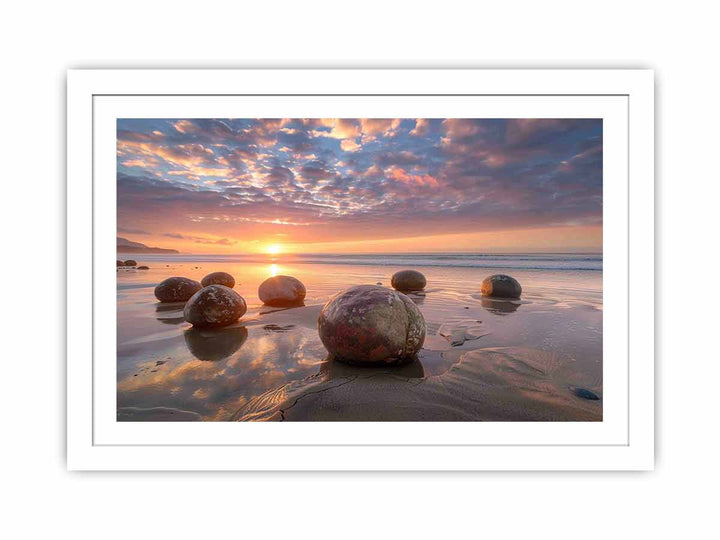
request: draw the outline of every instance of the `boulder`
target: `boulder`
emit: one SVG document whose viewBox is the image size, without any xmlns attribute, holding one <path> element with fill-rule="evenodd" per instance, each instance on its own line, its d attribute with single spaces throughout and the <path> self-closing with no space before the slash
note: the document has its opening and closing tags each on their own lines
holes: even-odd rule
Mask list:
<svg viewBox="0 0 720 540">
<path fill-rule="evenodd" d="M 199 282 L 183 277 L 170 277 L 163 281 L 155 288 L 154 292 L 157 299 L 161 302 L 184 302 L 188 300 L 203 287 Z"/>
<path fill-rule="evenodd" d="M 590 400 L 598 400 L 600 399 L 597 394 L 587 389 L 583 388 L 573 388 L 572 390 L 575 395 L 580 398 Z"/>
<path fill-rule="evenodd" d="M 216 284 L 217 285 L 223 285 L 230 288 L 234 288 L 235 284 L 235 280 L 233 276 L 228 273 L 224 272 L 214 272 L 205 276 L 201 281 L 202 286 L 205 287 Z"/>
<path fill-rule="evenodd" d="M 135 260 L 129 259 L 131 260 L 125 260 L 124 262 L 124 266 L 137 266 L 137 262 Z"/>
<path fill-rule="evenodd" d="M 501 274 L 497 274 L 488 277 L 483 280 L 481 288 L 481 295 L 486 296 L 504 298 L 519 298 L 522 292 L 522 288 L 518 281 L 509 276 Z"/>
<path fill-rule="evenodd" d="M 402 270 L 394 274 L 391 279 L 391 284 L 394 289 L 404 292 L 419 291 L 424 289 L 427 283 L 427 281 L 424 275 L 418 271 L 414 270 Z"/>
<path fill-rule="evenodd" d="M 412 360 L 421 348 L 425 339 L 426 325 L 422 314 L 417 306 L 404 294 L 387 288 L 370 285 L 362 285 L 353 287 L 333 297 L 323 308 L 318 319 L 318 330 L 320 338 L 327 349 L 336 359 L 352 363 L 369 364 L 381 364 Z"/>
<path fill-rule="evenodd" d="M 137 269 L 140 270 L 149 270 L 149 268 L 150 267 L 142 265 L 144 266 L 138 266 Z"/>
<path fill-rule="evenodd" d="M 258 293 L 258 297 L 264 304 L 272 306 L 286 306 L 301 305 L 306 295 L 306 287 L 295 277 L 279 275 L 267 279 L 259 286 Z"/>
<path fill-rule="evenodd" d="M 246 302 L 243 297 L 228 287 L 221 285 L 209 285 L 196 292 L 188 301 L 184 308 L 184 314 L 185 320 L 197 328 L 216 328 L 229 325 L 237 321 L 247 310 Z"/>
<path fill-rule="evenodd" d="M 123 266 L 124 266 L 124 262 L 119 260 L 116 261 L 116 262 L 118 267 Z"/>
</svg>

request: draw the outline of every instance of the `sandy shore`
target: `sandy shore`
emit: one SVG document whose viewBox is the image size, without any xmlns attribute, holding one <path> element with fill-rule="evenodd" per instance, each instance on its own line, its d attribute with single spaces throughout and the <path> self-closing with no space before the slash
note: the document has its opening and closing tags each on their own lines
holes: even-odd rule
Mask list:
<svg viewBox="0 0 720 540">
<path fill-rule="evenodd" d="M 268 420 L 387 420 L 582 421 L 602 419 L 602 400 L 588 400 L 577 396 L 574 389 L 585 388 L 602 397 L 602 272 L 513 269 L 512 274 L 524 285 L 521 301 L 495 301 L 480 297 L 479 284 L 494 269 L 429 267 L 420 269 L 429 280 L 425 294 L 411 295 L 427 321 L 427 338 L 416 362 L 397 368 L 358 368 L 330 361 L 317 333 L 316 320 L 321 307 L 330 296 L 354 284 L 389 284 L 391 276 L 398 268 L 392 266 L 267 263 L 174 262 L 168 260 L 147 262 L 150 270 L 118 270 L 118 323 L 117 400 L 119 421 Z M 182 304 L 158 304 L 153 295 L 153 286 L 170 275 L 183 275 L 198 280 L 211 271 L 227 271 L 237 278 L 235 290 L 247 300 L 249 311 L 239 322 L 220 331 L 193 330 L 182 318 Z M 304 282 L 308 291 L 305 307 L 286 309 L 267 308 L 257 298 L 258 283 L 273 273 L 292 274 Z"/>
</svg>

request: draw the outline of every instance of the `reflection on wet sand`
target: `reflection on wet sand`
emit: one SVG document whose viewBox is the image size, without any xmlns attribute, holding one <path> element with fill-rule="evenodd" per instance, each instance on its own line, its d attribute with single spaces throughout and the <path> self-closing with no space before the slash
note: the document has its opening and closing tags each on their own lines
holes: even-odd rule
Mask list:
<svg viewBox="0 0 720 540">
<path fill-rule="evenodd" d="M 425 297 L 426 297 L 425 293 L 404 293 L 417 305 L 422 305 L 425 301 Z"/>
<path fill-rule="evenodd" d="M 155 310 L 157 313 L 161 313 L 175 311 L 182 313 L 185 303 L 183 302 L 172 302 L 164 303 L 157 302 L 155 305 Z"/>
<path fill-rule="evenodd" d="M 164 324 L 174 325 L 183 323 L 185 321 L 183 313 L 184 303 L 180 302 L 181 303 L 158 303 L 155 305 L 156 317 L 157 320 Z"/>
<path fill-rule="evenodd" d="M 327 381 L 339 378 L 353 377 L 382 376 L 393 376 L 411 379 L 413 378 L 420 379 L 426 375 L 421 361 L 417 358 L 408 363 L 376 366 L 351 365 L 328 357 L 320 366 L 318 375 L 324 376 Z"/>
<path fill-rule="evenodd" d="M 517 311 L 521 304 L 519 301 L 514 301 L 484 297 L 481 300 L 481 305 L 489 312 L 496 315 L 505 315 Z"/>
<path fill-rule="evenodd" d="M 484 421 L 602 421 L 602 408 L 599 400 L 582 399 L 568 389 L 568 375 L 576 381 L 578 375 L 567 371 L 567 362 L 560 360 L 556 354 L 535 349 L 515 348 L 492 348 L 466 352 L 460 361 L 442 375 L 416 378 L 403 376 L 400 372 L 388 373 L 383 369 L 341 368 L 340 363 L 326 362 L 327 368 L 342 370 L 331 377 L 315 376 L 268 391 L 245 404 L 232 418 L 237 421 Z"/>
<path fill-rule="evenodd" d="M 229 328 L 213 330 L 201 330 L 194 328 L 190 328 L 184 332 L 185 341 L 190 351 L 196 358 L 206 361 L 214 361 L 221 360 L 230 356 L 237 352 L 246 340 L 248 335 L 248 330 L 244 327 Z"/>
</svg>

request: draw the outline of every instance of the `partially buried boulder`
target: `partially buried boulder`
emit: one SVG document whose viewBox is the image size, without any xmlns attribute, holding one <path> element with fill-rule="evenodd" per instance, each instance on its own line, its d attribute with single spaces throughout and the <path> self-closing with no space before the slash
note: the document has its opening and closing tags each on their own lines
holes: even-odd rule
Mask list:
<svg viewBox="0 0 720 540">
<path fill-rule="evenodd" d="M 203 288 L 192 296 L 185 306 L 184 311 L 185 320 L 198 328 L 214 328 L 226 326 L 235 322 L 248 310 L 244 298 L 228 287 L 221 285 L 210 285 Z"/>
<path fill-rule="evenodd" d="M 481 288 L 481 295 L 486 296 L 505 298 L 520 298 L 523 289 L 517 280 L 509 276 L 501 274 L 497 274 L 488 277 L 483 280 Z"/>
<path fill-rule="evenodd" d="M 306 287 L 295 277 L 279 275 L 267 279 L 259 286 L 258 293 L 258 297 L 264 304 L 272 306 L 288 306 L 301 305 L 306 295 Z"/>
<path fill-rule="evenodd" d="M 157 299 L 161 302 L 184 302 L 188 300 L 203 287 L 199 282 L 183 277 L 170 277 L 163 281 L 155 288 L 154 293 Z"/>
<path fill-rule="evenodd" d="M 391 279 L 391 284 L 394 289 L 404 292 L 420 291 L 424 289 L 427 283 L 427 281 L 424 275 L 418 271 L 414 270 L 402 270 L 394 274 Z"/>
<path fill-rule="evenodd" d="M 318 319 L 318 330 L 320 338 L 327 349 L 336 359 L 353 363 L 370 364 L 378 364 L 412 360 L 421 348 L 425 339 L 426 325 L 421 312 L 411 299 L 401 293 L 385 288 L 372 285 L 363 285 L 353 287 L 333 297 L 323 308 Z"/>
<path fill-rule="evenodd" d="M 125 260 L 124 262 L 124 266 L 137 266 L 137 262 L 134 260 Z"/>
<path fill-rule="evenodd" d="M 149 268 L 150 267 L 142 265 L 144 266 L 138 266 L 137 269 L 140 270 L 149 270 Z"/>
<path fill-rule="evenodd" d="M 207 275 L 202 279 L 201 283 L 203 287 L 216 284 L 217 285 L 223 285 L 230 288 L 234 288 L 235 284 L 235 280 L 233 276 L 228 273 L 224 272 L 214 272 Z"/>
</svg>

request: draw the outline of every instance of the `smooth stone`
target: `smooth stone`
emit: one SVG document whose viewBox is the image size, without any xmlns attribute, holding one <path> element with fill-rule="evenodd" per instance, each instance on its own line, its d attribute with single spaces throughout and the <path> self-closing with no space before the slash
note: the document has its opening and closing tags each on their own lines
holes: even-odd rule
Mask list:
<svg viewBox="0 0 720 540">
<path fill-rule="evenodd" d="M 271 306 L 290 306 L 302 304 L 306 295 L 306 287 L 295 277 L 279 275 L 267 279 L 259 286 L 258 293 L 259 299 L 265 304 Z"/>
<path fill-rule="evenodd" d="M 170 277 L 163 281 L 155 288 L 154 292 L 157 299 L 161 302 L 184 302 L 188 300 L 203 287 L 199 282 L 183 277 Z"/>
<path fill-rule="evenodd" d="M 119 260 L 116 261 L 118 268 L 120 266 L 124 266 L 124 262 Z"/>
<path fill-rule="evenodd" d="M 584 388 L 574 388 L 573 393 L 578 397 L 583 399 L 592 400 L 599 400 L 600 398 L 593 392 Z"/>
<path fill-rule="evenodd" d="M 131 259 L 129 260 L 124 261 L 124 266 L 137 266 L 137 262 L 134 260 Z"/>
<path fill-rule="evenodd" d="M 501 274 L 497 274 L 488 277 L 483 280 L 481 288 L 481 293 L 483 296 L 487 296 L 503 298 L 520 298 L 523 289 L 517 280 L 509 276 Z"/>
<path fill-rule="evenodd" d="M 321 340 L 329 352 L 339 360 L 354 363 L 373 364 L 403 361 L 412 359 L 422 347 L 426 332 L 426 325 L 422 314 L 412 300 L 402 293 L 389 289 L 372 285 L 359 285 L 351 288 L 335 296 L 323 307 L 318 318 L 318 331 Z"/>
<path fill-rule="evenodd" d="M 234 288 L 235 284 L 235 280 L 233 276 L 228 273 L 224 272 L 214 272 L 205 276 L 201 281 L 202 286 L 205 287 L 216 284 L 217 285 L 223 285 L 230 288 Z"/>
<path fill-rule="evenodd" d="M 424 275 L 418 271 L 414 270 L 404 270 L 395 273 L 391 279 L 391 286 L 395 289 L 404 292 L 419 291 L 424 289 L 427 283 L 427 281 Z"/>
<path fill-rule="evenodd" d="M 149 267 L 147 266 L 138 266 L 137 269 L 140 270 L 149 270 Z"/>
<path fill-rule="evenodd" d="M 198 328 L 214 328 L 226 326 L 235 322 L 247 312 L 247 306 L 243 297 L 228 287 L 221 285 L 209 285 L 196 292 L 188 301 L 184 308 L 184 316 L 186 321 Z"/>
</svg>

